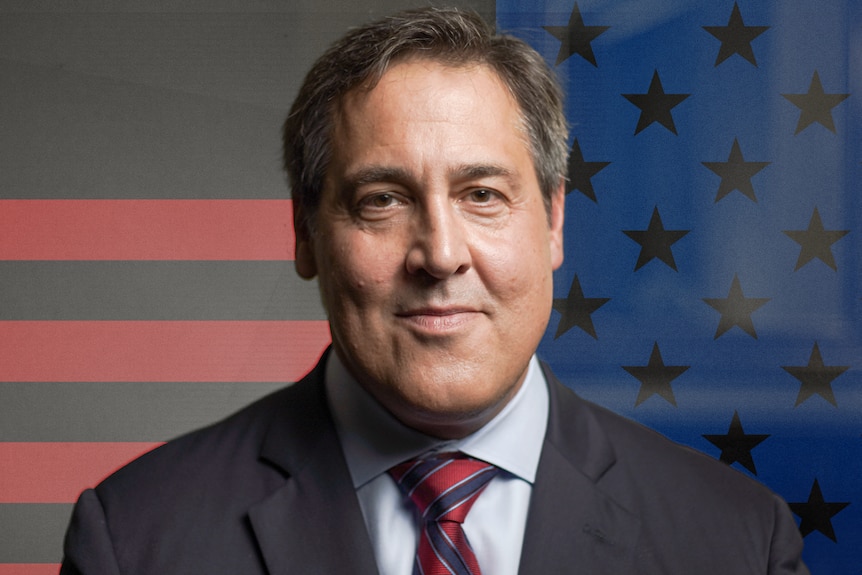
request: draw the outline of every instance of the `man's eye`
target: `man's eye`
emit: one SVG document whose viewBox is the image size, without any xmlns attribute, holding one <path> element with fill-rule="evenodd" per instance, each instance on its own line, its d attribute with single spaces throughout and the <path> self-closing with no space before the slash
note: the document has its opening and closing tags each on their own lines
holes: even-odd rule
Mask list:
<svg viewBox="0 0 862 575">
<path fill-rule="evenodd" d="M 394 195 L 386 193 L 377 194 L 365 199 L 362 203 L 367 207 L 376 208 L 385 208 L 394 205 L 397 201 Z"/>
<path fill-rule="evenodd" d="M 481 189 L 472 190 L 470 193 L 470 200 L 477 203 L 488 203 L 494 198 L 494 194 L 491 190 L 485 189 L 479 188 Z"/>
</svg>

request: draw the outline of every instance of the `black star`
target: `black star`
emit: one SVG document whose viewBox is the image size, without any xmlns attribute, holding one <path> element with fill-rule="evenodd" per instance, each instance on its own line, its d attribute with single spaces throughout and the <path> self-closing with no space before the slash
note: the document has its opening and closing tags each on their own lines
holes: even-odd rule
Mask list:
<svg viewBox="0 0 862 575">
<path fill-rule="evenodd" d="M 832 387 L 832 381 L 849 369 L 850 366 L 825 366 L 818 345 L 815 341 L 807 366 L 781 366 L 785 370 L 802 383 L 794 406 L 798 406 L 816 393 L 837 408 L 837 404 Z"/>
<path fill-rule="evenodd" d="M 737 3 L 735 3 L 727 26 L 703 26 L 706 31 L 722 42 L 719 51 L 715 64 L 716 67 L 736 53 L 752 64 L 757 66 L 751 42 L 770 27 L 766 26 L 745 26 Z"/>
<path fill-rule="evenodd" d="M 721 450 L 720 460 L 728 465 L 738 462 L 753 474 L 758 475 L 751 453 L 752 449 L 771 436 L 767 434 L 745 434 L 737 411 L 735 411 L 727 434 L 723 435 L 713 434 L 704 434 L 703 437 Z"/>
<path fill-rule="evenodd" d="M 738 191 L 756 203 L 757 199 L 751 182 L 751 178 L 771 163 L 768 162 L 745 161 L 738 141 L 735 137 L 727 162 L 702 162 L 703 165 L 722 178 L 715 200 L 716 203 L 733 191 Z"/>
<path fill-rule="evenodd" d="M 817 257 L 836 272 L 837 266 L 830 246 L 849 233 L 849 230 L 838 230 L 828 231 L 824 229 L 817 207 L 815 206 L 813 213 L 809 222 L 807 230 L 782 231 L 802 247 L 796 264 L 795 271 L 799 269 Z"/>
<path fill-rule="evenodd" d="M 653 395 L 658 394 L 671 404 L 677 406 L 672 388 L 671 382 L 687 370 L 691 366 L 668 366 L 664 364 L 657 341 L 655 342 L 647 366 L 622 366 L 625 370 L 640 381 L 641 385 L 635 405 L 636 407 Z"/>
<path fill-rule="evenodd" d="M 585 298 L 578 277 L 574 276 L 567 298 L 555 298 L 553 302 L 553 309 L 557 311 L 562 315 L 554 338 L 556 339 L 573 327 L 577 326 L 597 340 L 597 335 L 591 318 L 591 314 L 608 302 L 611 298 Z"/>
<path fill-rule="evenodd" d="M 677 270 L 671 247 L 677 241 L 688 234 L 690 230 L 665 230 L 657 207 L 655 207 L 647 230 L 643 231 L 629 230 L 624 230 L 625 234 L 642 246 L 635 268 L 635 272 L 654 258 L 658 258 L 675 271 Z"/>
<path fill-rule="evenodd" d="M 735 275 L 727 298 L 706 298 L 702 300 L 719 312 L 721 316 L 717 330 L 714 337 L 715 340 L 736 325 L 757 340 L 757 335 L 751 318 L 751 314 L 770 300 L 770 298 L 745 298 L 737 275 Z"/>
<path fill-rule="evenodd" d="M 806 536 L 814 531 L 819 531 L 837 544 L 837 539 L 831 522 L 831 518 L 848 506 L 851 502 L 825 502 L 823 495 L 817 479 L 815 477 L 807 502 L 789 502 L 790 509 L 801 518 L 799 529 L 802 536 Z"/>
<path fill-rule="evenodd" d="M 597 68 L 597 62 L 591 44 L 593 40 L 610 28 L 609 26 L 586 26 L 584 22 L 577 3 L 575 3 L 567 26 L 543 26 L 544 29 L 550 33 L 561 42 L 556 61 L 555 66 L 560 64 L 574 54 L 578 54 Z"/>
<path fill-rule="evenodd" d="M 577 190 L 584 194 L 587 197 L 597 203 L 597 199 L 592 185 L 591 178 L 607 166 L 612 162 L 586 162 L 577 139 L 575 139 L 572 146 L 568 161 L 568 178 L 570 183 L 567 193 Z"/>
<path fill-rule="evenodd" d="M 655 71 L 648 90 L 647 94 L 622 94 L 626 99 L 639 108 L 641 112 L 635 132 L 636 135 L 654 122 L 658 122 L 673 133 L 677 134 L 671 110 L 687 98 L 691 94 L 665 94 L 657 71 Z"/>
<path fill-rule="evenodd" d="M 835 134 L 836 130 L 831 110 L 844 100 L 848 98 L 850 94 L 825 94 L 818 72 L 815 69 L 807 94 L 781 94 L 801 110 L 794 136 L 815 122 L 819 123 Z"/>
</svg>

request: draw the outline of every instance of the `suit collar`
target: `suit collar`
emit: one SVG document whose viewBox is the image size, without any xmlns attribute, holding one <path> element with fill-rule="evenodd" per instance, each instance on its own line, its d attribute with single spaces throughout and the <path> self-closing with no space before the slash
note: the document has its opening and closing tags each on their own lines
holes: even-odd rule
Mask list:
<svg viewBox="0 0 862 575">
<path fill-rule="evenodd" d="M 262 445 L 260 456 L 263 461 L 278 468 L 285 476 L 285 484 L 249 510 L 249 517 L 265 563 L 271 574 L 289 573 L 377 573 L 376 564 L 364 521 L 348 472 L 326 402 L 323 381 L 324 356 L 312 372 L 285 392 L 273 412 L 272 422 Z"/>
<path fill-rule="evenodd" d="M 530 506 L 520 568 L 520 575 L 561 572 L 577 566 L 579 571 L 592 574 L 634 572 L 634 550 L 640 528 L 639 519 L 616 502 L 612 494 L 605 492 L 601 480 L 614 466 L 616 458 L 612 444 L 586 402 L 564 387 L 545 366 L 550 395 L 549 423 Z"/>
<path fill-rule="evenodd" d="M 543 362 L 542 367 L 549 387 L 550 405 L 549 421 L 545 441 L 554 445 L 570 464 L 593 482 L 597 482 L 616 463 L 616 455 L 612 443 L 587 403 L 562 384 Z"/>
<path fill-rule="evenodd" d="M 287 475 L 294 475 L 315 459 L 321 444 L 326 444 L 335 434 L 325 395 L 325 388 L 323 384 L 327 350 L 312 371 L 300 381 L 285 389 L 279 398 L 279 402 L 272 410 L 272 416 L 260 450 L 260 456 L 262 460 L 278 468 Z"/>
</svg>

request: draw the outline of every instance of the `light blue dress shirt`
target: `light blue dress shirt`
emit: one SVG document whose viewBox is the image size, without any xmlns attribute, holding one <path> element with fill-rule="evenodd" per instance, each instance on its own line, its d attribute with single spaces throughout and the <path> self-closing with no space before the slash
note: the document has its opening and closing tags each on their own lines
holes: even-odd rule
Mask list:
<svg viewBox="0 0 862 575">
<path fill-rule="evenodd" d="M 354 380 L 333 352 L 328 358 L 325 379 L 330 406 L 346 460 L 374 549 L 380 575 L 411 575 L 418 540 L 419 520 L 412 503 L 405 498 L 386 470 L 401 462 L 433 451 L 459 451 L 497 466 L 503 471 L 489 483 L 472 508 L 463 526 L 484 574 L 491 575 L 517 575 L 529 503 L 548 420 L 548 386 L 535 356 L 531 359 L 525 381 L 515 396 L 498 415 L 481 429 L 462 439 L 447 441 L 427 436 L 403 425 L 381 406 Z"/>
</svg>

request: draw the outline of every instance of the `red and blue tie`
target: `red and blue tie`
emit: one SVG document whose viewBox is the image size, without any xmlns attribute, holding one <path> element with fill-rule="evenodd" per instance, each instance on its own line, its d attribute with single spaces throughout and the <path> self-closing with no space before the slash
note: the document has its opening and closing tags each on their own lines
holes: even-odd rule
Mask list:
<svg viewBox="0 0 862 575">
<path fill-rule="evenodd" d="M 443 453 L 428 458 L 411 460 L 393 467 L 389 472 L 401 489 L 415 504 L 423 521 L 414 569 L 414 575 L 481 575 L 480 568 L 461 525 L 479 494 L 498 473 L 499 469 L 487 463 L 473 459 L 459 453 Z"/>
</svg>

